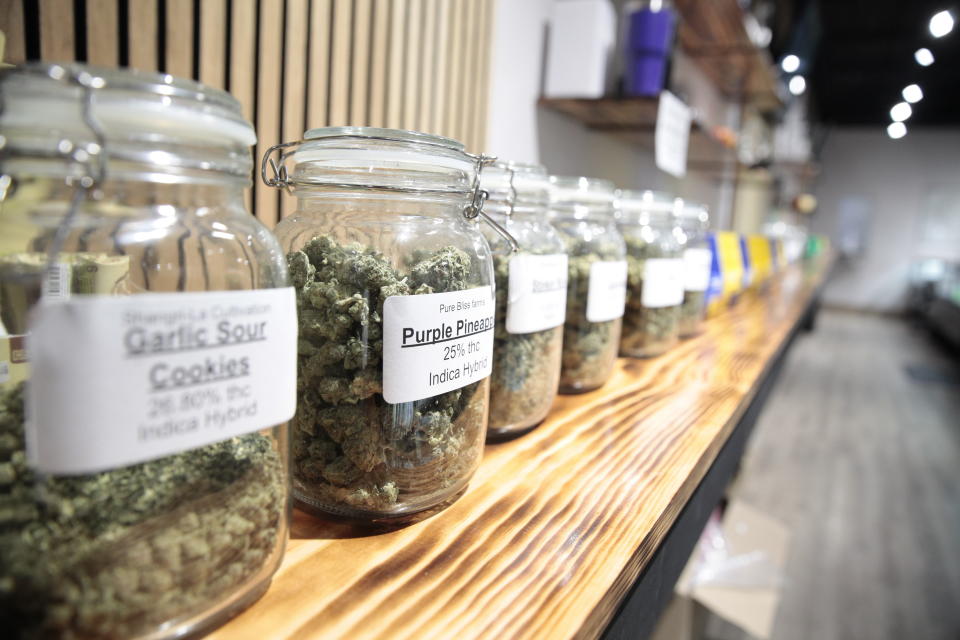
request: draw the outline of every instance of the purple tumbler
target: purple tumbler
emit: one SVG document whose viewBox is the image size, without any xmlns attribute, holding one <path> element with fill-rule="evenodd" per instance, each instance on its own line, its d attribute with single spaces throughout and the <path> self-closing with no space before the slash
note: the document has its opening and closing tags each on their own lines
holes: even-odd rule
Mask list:
<svg viewBox="0 0 960 640">
<path fill-rule="evenodd" d="M 676 21 L 675 13 L 666 1 L 651 0 L 644 3 L 642 8 L 629 14 L 629 23 L 626 41 L 626 93 L 632 96 L 657 96 L 663 88 L 666 65 Z"/>
</svg>

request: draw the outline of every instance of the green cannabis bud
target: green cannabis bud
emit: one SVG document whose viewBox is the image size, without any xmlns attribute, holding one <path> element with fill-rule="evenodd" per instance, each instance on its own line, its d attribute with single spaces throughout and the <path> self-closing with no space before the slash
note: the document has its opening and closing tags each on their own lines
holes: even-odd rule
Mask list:
<svg viewBox="0 0 960 640">
<path fill-rule="evenodd" d="M 320 235 L 286 257 L 297 296 L 299 330 L 297 411 L 292 423 L 294 495 L 307 506 L 339 514 L 394 512 L 426 500 L 466 480 L 477 464 L 483 435 L 486 391 L 482 383 L 474 383 L 451 392 L 413 402 L 389 404 L 382 397 L 383 309 L 387 297 L 466 290 L 473 266 L 469 255 L 451 246 L 431 252 L 416 251 L 404 274 L 394 269 L 380 252 L 357 243 L 342 246 L 330 236 Z"/>
<path fill-rule="evenodd" d="M 510 255 L 494 255 L 496 294 L 496 311 L 493 368 L 491 379 L 489 431 L 493 436 L 515 432 L 532 426 L 544 417 L 555 395 L 562 336 L 562 330 L 560 326 L 541 331 L 512 334 L 505 329 L 509 294 L 509 271 Z"/>
<path fill-rule="evenodd" d="M 586 313 L 591 267 L 594 262 L 605 260 L 622 260 L 622 245 L 611 241 L 601 243 L 595 238 L 588 242 L 555 224 L 564 240 L 568 255 L 568 285 L 566 319 L 564 326 L 562 364 L 560 388 L 568 392 L 586 391 L 601 386 L 609 376 L 617 355 L 621 326 L 621 318 L 605 322 L 588 322 Z"/>
<path fill-rule="evenodd" d="M 640 357 L 657 355 L 665 351 L 676 342 L 679 334 L 680 305 L 655 308 L 644 307 L 642 303 L 643 295 L 645 263 L 647 259 L 666 257 L 663 249 L 655 243 L 648 243 L 636 237 L 627 237 L 628 283 L 626 309 L 624 317 L 620 351 L 622 355 Z"/>
<path fill-rule="evenodd" d="M 696 335 L 700 330 L 706 304 L 706 293 L 703 291 L 688 291 L 684 291 L 684 297 L 679 312 L 679 336 L 686 337 Z"/>
<path fill-rule="evenodd" d="M 286 479 L 281 458 L 268 437 L 253 433 L 145 463 L 90 475 L 59 477 L 36 474 L 26 464 L 24 437 L 24 383 L 0 392 L 0 627 L 20 638 L 76 637 L 91 638 L 127 638 L 151 632 L 169 620 L 200 613 L 258 574 L 271 559 L 286 519 Z"/>
</svg>

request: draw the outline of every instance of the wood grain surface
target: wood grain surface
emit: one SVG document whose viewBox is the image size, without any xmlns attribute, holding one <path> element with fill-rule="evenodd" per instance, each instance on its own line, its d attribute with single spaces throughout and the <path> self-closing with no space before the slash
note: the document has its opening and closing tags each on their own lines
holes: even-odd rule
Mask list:
<svg viewBox="0 0 960 640">
<path fill-rule="evenodd" d="M 674 3 L 680 15 L 677 36 L 680 46 L 697 61 L 703 72 L 729 97 L 746 99 L 765 111 L 775 110 L 784 106 L 778 95 L 777 74 L 768 50 L 758 47 L 752 43 L 744 25 L 744 12 L 737 0 L 678 0 Z"/>
<path fill-rule="evenodd" d="M 671 526 L 755 392 L 763 372 L 782 347 L 826 270 L 821 267 L 787 271 L 767 297 L 742 299 L 739 306 L 709 322 L 705 332 L 656 360 L 620 360 L 610 381 L 601 390 L 577 396 L 561 396 L 547 420 L 536 430 L 512 442 L 489 446 L 468 491 L 446 511 L 405 528 L 381 533 L 324 521 L 296 511 L 287 555 L 267 594 L 251 608 L 213 634 L 213 638 L 355 638 L 427 639 L 596 637 L 602 632 L 621 600 Z"/>
</svg>

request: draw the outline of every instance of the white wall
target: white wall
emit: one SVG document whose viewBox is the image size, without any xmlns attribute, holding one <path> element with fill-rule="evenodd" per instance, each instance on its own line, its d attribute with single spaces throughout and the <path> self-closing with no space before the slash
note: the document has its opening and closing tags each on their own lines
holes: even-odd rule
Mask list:
<svg viewBox="0 0 960 640">
<path fill-rule="evenodd" d="M 581 175 L 610 179 L 623 188 L 665 190 L 709 205 L 719 227 L 729 227 L 734 195 L 730 181 L 723 181 L 715 174 L 690 171 L 685 179 L 678 180 L 657 169 L 654 164 L 652 147 L 645 149 L 617 140 L 613 135 L 588 130 L 573 119 L 536 106 L 541 87 L 546 28 L 553 0 L 498 0 L 494 25 L 487 146 L 486 151 L 504 159 L 543 163 L 554 174 Z M 695 100 L 709 100 L 715 93 L 686 60 L 676 60 L 673 71 L 683 73 L 681 85 Z M 697 105 L 718 124 L 730 124 L 726 105 Z"/>
<path fill-rule="evenodd" d="M 540 93 L 541 73 L 545 28 L 551 0 L 497 0 L 493 29 L 493 44 L 488 111 L 488 138 L 486 151 L 506 159 L 528 162 L 539 162 L 539 151 L 536 103 Z"/>
<path fill-rule="evenodd" d="M 844 221 L 864 220 L 863 249 L 858 255 L 841 262 L 825 292 L 825 301 L 832 304 L 878 311 L 899 311 L 905 300 L 911 263 L 920 258 L 933 257 L 960 260 L 960 129 L 911 129 L 906 137 L 896 141 L 888 138 L 880 125 L 868 128 L 838 128 L 829 132 L 821 157 L 822 172 L 817 187 L 819 207 L 812 221 L 813 231 L 831 236 L 835 244 L 843 242 Z"/>
</svg>

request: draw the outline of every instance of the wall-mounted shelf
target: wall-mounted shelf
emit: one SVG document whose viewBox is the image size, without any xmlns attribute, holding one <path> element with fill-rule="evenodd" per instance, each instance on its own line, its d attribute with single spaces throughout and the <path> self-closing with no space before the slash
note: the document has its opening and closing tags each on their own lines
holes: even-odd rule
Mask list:
<svg viewBox="0 0 960 640">
<path fill-rule="evenodd" d="M 776 110 L 783 106 L 778 87 L 778 78 L 769 52 L 754 45 L 747 34 L 744 24 L 744 13 L 736 0 L 675 0 L 674 4 L 679 12 L 678 42 L 686 54 L 694 58 L 700 67 L 722 93 L 731 98 L 752 103 L 762 111 Z"/>
<path fill-rule="evenodd" d="M 574 118 L 589 129 L 605 132 L 621 140 L 652 152 L 654 148 L 654 134 L 659 102 L 659 98 L 605 98 L 593 99 L 571 98 L 542 98 L 538 101 L 540 106 Z M 691 128 L 688 167 L 694 170 L 723 172 L 737 167 L 735 140 L 724 140 L 703 124 L 695 120 Z"/>
</svg>

